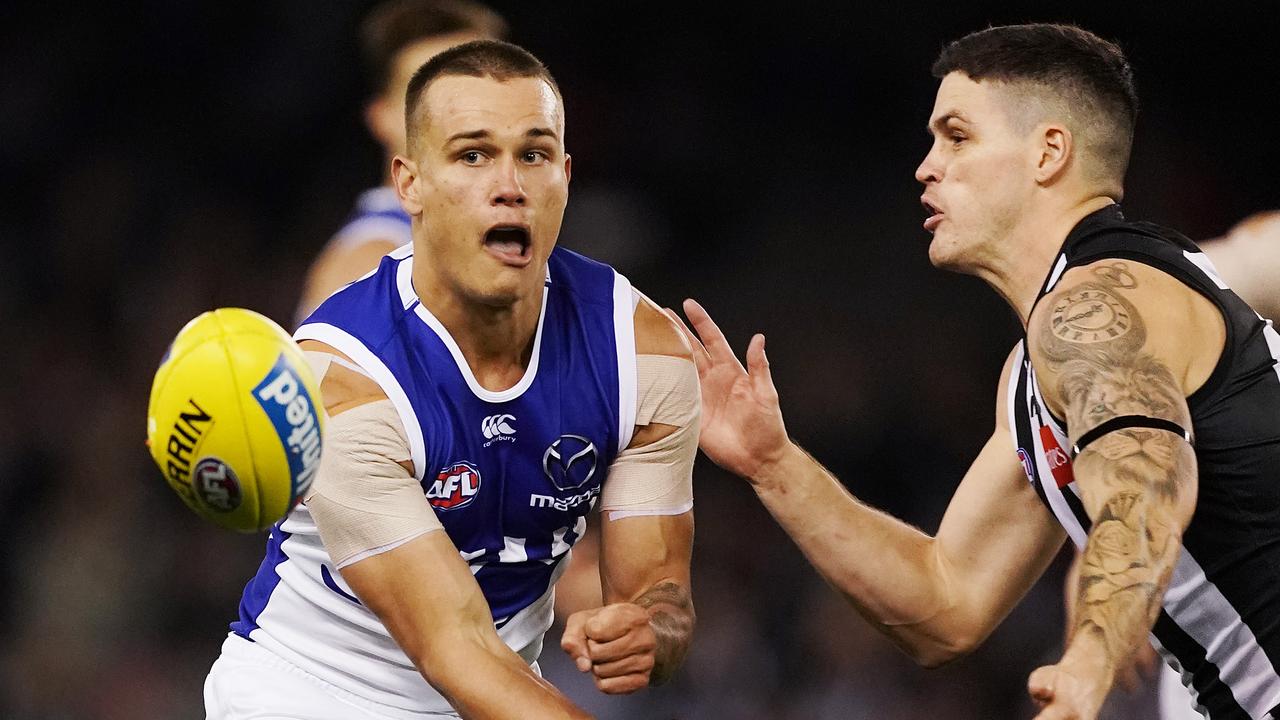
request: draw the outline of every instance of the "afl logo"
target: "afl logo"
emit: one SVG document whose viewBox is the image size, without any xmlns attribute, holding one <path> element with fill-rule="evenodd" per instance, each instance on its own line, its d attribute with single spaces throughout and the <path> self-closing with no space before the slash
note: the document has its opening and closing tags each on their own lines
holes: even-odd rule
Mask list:
<svg viewBox="0 0 1280 720">
<path fill-rule="evenodd" d="M 459 462 L 445 468 L 438 473 L 436 479 L 426 488 L 426 498 L 433 507 L 442 510 L 450 510 L 462 507 L 470 503 L 478 493 L 481 483 L 480 471 L 473 465 L 466 462 Z"/>
<path fill-rule="evenodd" d="M 576 489 L 590 481 L 596 470 L 598 459 L 597 449 L 590 440 L 580 435 L 563 434 L 546 449 L 542 461 L 544 472 L 558 490 L 565 491 Z"/>
<path fill-rule="evenodd" d="M 1028 452 L 1022 448 L 1018 448 L 1017 453 L 1025 473 L 1030 481 L 1034 483 L 1035 479 L 1034 475 L 1033 462 Z"/>
<path fill-rule="evenodd" d="M 195 491 L 204 505 L 218 512 L 230 512 L 240 505 L 242 497 L 238 480 L 231 468 L 218 458 L 208 457 L 201 460 L 192 471 L 192 481 Z"/>
</svg>

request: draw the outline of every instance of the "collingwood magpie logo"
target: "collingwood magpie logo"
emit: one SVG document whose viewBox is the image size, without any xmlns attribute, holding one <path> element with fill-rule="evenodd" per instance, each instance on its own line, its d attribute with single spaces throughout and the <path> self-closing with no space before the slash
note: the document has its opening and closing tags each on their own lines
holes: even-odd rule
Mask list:
<svg viewBox="0 0 1280 720">
<path fill-rule="evenodd" d="M 544 453 L 542 463 L 545 474 L 559 490 L 566 491 L 578 488 L 590 481 L 597 469 L 598 451 L 590 440 L 580 435 L 566 434 L 561 436 L 550 445 Z"/>
<path fill-rule="evenodd" d="M 517 419 L 513 414 L 499 414 L 483 418 L 481 425 L 481 431 L 487 441 L 482 447 L 489 447 L 493 442 L 506 441 L 514 442 L 516 430 L 511 423 Z"/>
</svg>

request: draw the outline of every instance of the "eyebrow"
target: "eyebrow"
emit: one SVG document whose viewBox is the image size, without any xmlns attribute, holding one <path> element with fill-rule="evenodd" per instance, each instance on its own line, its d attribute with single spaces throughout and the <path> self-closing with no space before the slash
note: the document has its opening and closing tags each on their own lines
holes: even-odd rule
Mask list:
<svg viewBox="0 0 1280 720">
<path fill-rule="evenodd" d="M 492 138 L 492 133 L 488 130 L 483 129 L 466 132 L 457 133 L 451 136 L 446 140 L 446 144 L 450 144 L 457 141 L 464 140 L 487 140 Z M 553 129 L 538 127 L 529 129 L 524 135 L 529 138 L 549 137 L 553 139 L 559 139 L 557 134 Z"/>
<path fill-rule="evenodd" d="M 446 145 L 460 140 L 468 140 L 487 139 L 491 137 L 491 133 L 487 130 L 481 130 L 458 133 L 451 136 L 446 140 Z"/>
<path fill-rule="evenodd" d="M 926 132 L 930 135 L 942 131 L 950 120 L 958 120 L 962 122 L 969 122 L 958 110 L 951 110 L 936 119 L 926 126 Z"/>
</svg>

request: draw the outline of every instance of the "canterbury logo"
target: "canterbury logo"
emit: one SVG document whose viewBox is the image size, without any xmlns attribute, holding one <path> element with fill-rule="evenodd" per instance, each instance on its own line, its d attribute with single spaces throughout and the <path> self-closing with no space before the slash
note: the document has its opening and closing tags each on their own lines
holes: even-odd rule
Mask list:
<svg viewBox="0 0 1280 720">
<path fill-rule="evenodd" d="M 492 439 L 501 435 L 513 435 L 517 430 L 509 423 L 517 419 L 514 415 L 506 414 L 501 414 L 487 417 L 482 422 L 482 433 L 486 439 Z"/>
</svg>

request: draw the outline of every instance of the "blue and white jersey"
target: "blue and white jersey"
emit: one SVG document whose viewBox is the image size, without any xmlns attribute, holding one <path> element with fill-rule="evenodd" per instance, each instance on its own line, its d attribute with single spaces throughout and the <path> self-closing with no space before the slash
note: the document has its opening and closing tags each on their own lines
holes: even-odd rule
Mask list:
<svg viewBox="0 0 1280 720">
<path fill-rule="evenodd" d="M 384 257 L 376 271 L 331 296 L 296 332 L 295 338 L 322 341 L 347 355 L 379 384 L 396 408 L 405 430 L 417 479 L 446 532 L 471 569 L 490 606 L 499 636 L 528 662 L 535 662 L 553 618 L 553 585 L 566 565 L 570 548 L 580 538 L 613 458 L 631 441 L 636 415 L 636 387 L 633 292 L 628 281 L 609 267 L 560 248 L 549 259 L 541 313 L 527 372 L 515 386 L 497 393 L 480 387 L 454 339 L 420 301 L 412 285 L 412 246 L 404 246 Z M 334 685 L 381 704 L 417 712 L 447 712 L 450 706 L 426 682 L 373 614 L 359 603 L 327 555 L 307 508 L 302 504 L 271 531 L 264 563 L 246 588 L 234 631 Z"/>
<path fill-rule="evenodd" d="M 411 242 L 410 216 L 403 210 L 394 187 L 381 186 L 364 191 L 358 198 L 352 213 L 345 225 L 330 239 L 330 246 L 353 246 L 376 240 L 392 241 L 397 247 Z"/>
</svg>

